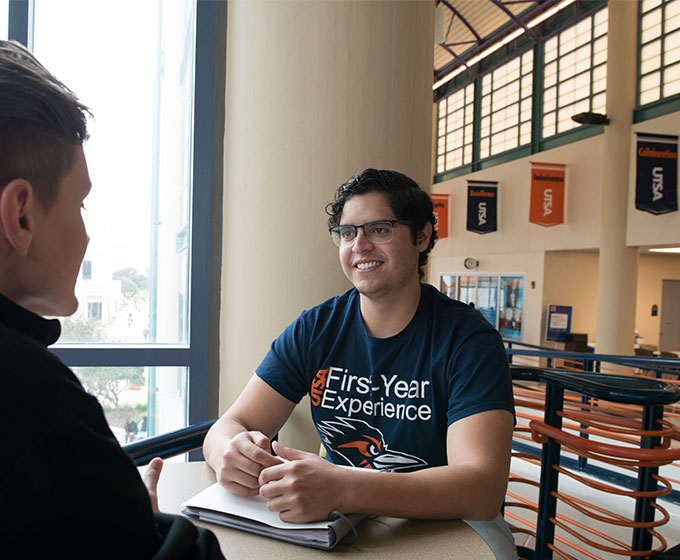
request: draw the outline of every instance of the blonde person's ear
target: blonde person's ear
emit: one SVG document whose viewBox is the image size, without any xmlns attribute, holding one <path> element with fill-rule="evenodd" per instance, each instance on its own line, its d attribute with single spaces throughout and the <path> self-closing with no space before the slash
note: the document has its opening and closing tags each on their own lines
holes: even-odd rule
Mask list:
<svg viewBox="0 0 680 560">
<path fill-rule="evenodd" d="M 34 232 L 34 225 L 35 197 L 31 183 L 23 179 L 14 179 L 8 183 L 0 193 L 0 233 L 15 252 L 20 256 L 24 257 L 29 254 Z"/>
</svg>

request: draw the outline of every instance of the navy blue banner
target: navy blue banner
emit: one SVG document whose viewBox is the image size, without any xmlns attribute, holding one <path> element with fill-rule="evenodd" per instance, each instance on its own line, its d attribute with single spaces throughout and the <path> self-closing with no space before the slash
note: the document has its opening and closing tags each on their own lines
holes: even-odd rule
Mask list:
<svg viewBox="0 0 680 560">
<path fill-rule="evenodd" d="M 467 229 L 468 230 L 476 233 L 483 234 L 497 231 L 497 217 L 498 183 L 495 181 L 468 181 Z"/>
<path fill-rule="evenodd" d="M 677 172 L 678 136 L 645 134 L 638 132 L 637 143 L 637 160 L 635 205 L 637 209 L 658 215 L 678 210 L 677 187 Z"/>
</svg>

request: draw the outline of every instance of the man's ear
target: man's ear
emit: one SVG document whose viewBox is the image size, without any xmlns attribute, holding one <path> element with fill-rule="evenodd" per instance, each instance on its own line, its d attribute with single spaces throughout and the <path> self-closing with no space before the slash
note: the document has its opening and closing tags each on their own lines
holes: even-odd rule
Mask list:
<svg viewBox="0 0 680 560">
<path fill-rule="evenodd" d="M 35 208 L 35 197 L 31 183 L 23 179 L 14 179 L 8 183 L 0 193 L 0 233 L 19 256 L 27 256 L 33 239 L 35 224 L 34 214 Z"/>
<path fill-rule="evenodd" d="M 422 252 L 426 250 L 430 242 L 433 230 L 432 225 L 429 221 L 426 222 L 424 227 L 417 235 L 416 241 L 419 251 Z"/>
</svg>

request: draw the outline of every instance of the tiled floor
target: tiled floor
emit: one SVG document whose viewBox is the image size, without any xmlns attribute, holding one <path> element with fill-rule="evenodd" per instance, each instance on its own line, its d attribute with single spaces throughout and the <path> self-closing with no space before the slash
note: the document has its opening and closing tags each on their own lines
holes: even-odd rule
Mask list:
<svg viewBox="0 0 680 560">
<path fill-rule="evenodd" d="M 634 517 L 634 507 L 632 498 L 608 494 L 592 489 L 565 476 L 560 476 L 559 491 L 581 499 L 617 513 L 627 518 Z M 587 527 L 601 532 L 628 545 L 632 542 L 632 529 L 593 520 L 565 504 L 558 504 L 558 515 L 563 515 L 580 522 Z M 680 542 L 680 506 L 666 501 L 658 501 L 670 514 L 670 520 L 657 530 L 667 539 L 669 549 Z M 578 539 L 559 529 L 556 536 L 561 536 L 570 542 L 580 544 L 586 551 L 581 552 L 565 546 L 563 550 L 575 558 L 592 559 L 601 558 L 607 560 L 630 558 L 630 556 L 603 552 L 579 542 Z M 522 460 L 513 458 L 511 473 L 535 481 L 539 480 L 539 467 Z M 536 504 L 538 496 L 538 489 L 528 485 L 511 482 L 508 490 Z M 507 511 L 535 523 L 535 515 L 531 512 L 509 507 Z M 516 543 L 534 549 L 533 538 L 516 533 Z M 615 546 L 597 537 L 592 537 L 592 539 L 610 546 Z M 588 535 L 587 530 L 577 529 L 579 535 Z M 653 547 L 659 547 L 659 542 L 655 540 Z M 508 519 L 511 524 L 520 524 Z M 561 558 L 555 553 L 554 558 Z"/>
</svg>

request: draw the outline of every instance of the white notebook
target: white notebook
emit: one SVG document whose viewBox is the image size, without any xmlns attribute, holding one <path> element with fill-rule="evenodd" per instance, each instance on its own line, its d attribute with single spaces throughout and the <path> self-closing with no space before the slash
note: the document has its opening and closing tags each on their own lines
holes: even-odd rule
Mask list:
<svg viewBox="0 0 680 560">
<path fill-rule="evenodd" d="M 183 513 L 188 516 L 193 517 L 205 522 L 217 524 L 301 545 L 323 549 L 333 548 L 341 539 L 351 532 L 355 532 L 356 525 L 368 516 L 364 514 L 350 514 L 328 521 L 301 524 L 284 522 L 280 519 L 278 514 L 267 509 L 265 500 L 258 496 L 245 498 L 232 494 L 219 484 L 215 483 L 182 504 L 184 508 Z"/>
</svg>

